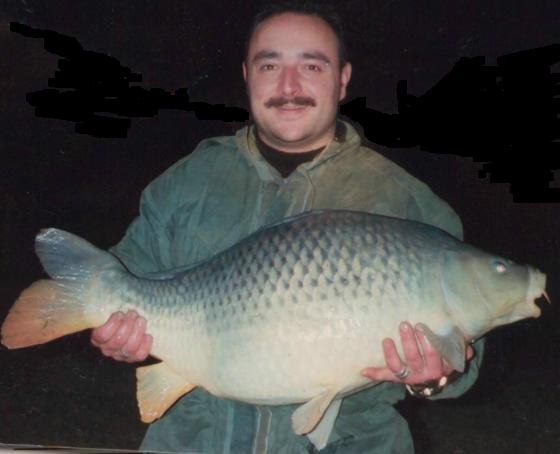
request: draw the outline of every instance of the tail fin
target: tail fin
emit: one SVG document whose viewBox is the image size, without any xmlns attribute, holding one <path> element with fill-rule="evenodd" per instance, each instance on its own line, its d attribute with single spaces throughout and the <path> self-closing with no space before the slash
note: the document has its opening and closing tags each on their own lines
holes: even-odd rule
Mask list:
<svg viewBox="0 0 560 454">
<path fill-rule="evenodd" d="M 124 269 L 117 259 L 108 253 L 97 248 L 79 237 L 57 229 L 47 229 L 40 232 L 36 239 L 35 248 L 43 266 L 52 279 L 37 281 L 24 290 L 11 309 L 1 328 L 1 343 L 11 349 L 24 347 L 44 343 L 62 336 L 102 324 L 108 316 L 92 306 L 91 289 L 95 276 L 104 271 Z"/>
</svg>

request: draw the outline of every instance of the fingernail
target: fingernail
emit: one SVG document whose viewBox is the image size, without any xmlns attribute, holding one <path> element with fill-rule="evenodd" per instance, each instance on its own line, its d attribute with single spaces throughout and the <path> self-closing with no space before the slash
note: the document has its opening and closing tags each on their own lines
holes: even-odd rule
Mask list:
<svg viewBox="0 0 560 454">
<path fill-rule="evenodd" d="M 408 331 L 409 329 L 409 324 L 406 322 L 401 322 L 400 327 L 401 330 L 404 331 Z"/>
</svg>

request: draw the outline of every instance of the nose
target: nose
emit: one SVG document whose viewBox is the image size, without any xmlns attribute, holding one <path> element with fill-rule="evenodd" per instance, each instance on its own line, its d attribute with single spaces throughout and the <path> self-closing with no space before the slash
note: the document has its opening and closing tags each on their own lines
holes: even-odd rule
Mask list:
<svg viewBox="0 0 560 454">
<path fill-rule="evenodd" d="M 279 88 L 283 96 L 293 96 L 298 94 L 301 90 L 301 86 L 300 82 L 299 75 L 297 68 L 291 67 L 286 67 L 282 69 L 280 77 L 279 84 Z"/>
</svg>

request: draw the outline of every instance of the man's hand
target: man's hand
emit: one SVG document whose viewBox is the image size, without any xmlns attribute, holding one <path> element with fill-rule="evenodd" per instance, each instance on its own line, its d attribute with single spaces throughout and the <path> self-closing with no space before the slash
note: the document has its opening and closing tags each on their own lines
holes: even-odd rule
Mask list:
<svg viewBox="0 0 560 454">
<path fill-rule="evenodd" d="M 420 385 L 450 375 L 454 370 L 443 359 L 440 353 L 432 346 L 420 330 L 415 330 L 409 322 L 404 322 L 399 325 L 402 347 L 405 357 L 404 361 L 400 358 L 394 340 L 387 338 L 383 340 L 383 348 L 387 367 L 368 367 L 361 371 L 363 375 L 375 381 L 388 381 L 412 385 Z M 468 344 L 466 352 L 466 360 L 470 360 L 474 355 L 474 349 Z M 405 378 L 399 380 L 398 375 L 403 373 L 408 367 L 409 373 Z"/>
<path fill-rule="evenodd" d="M 111 357 L 116 360 L 131 363 L 143 361 L 148 357 L 151 349 L 153 340 L 152 336 L 146 333 L 147 320 L 140 316 L 134 311 L 128 311 L 126 315 L 121 312 L 117 312 L 112 314 L 106 323 L 97 328 L 92 331 L 91 340 L 93 345 L 100 348 L 104 356 Z"/>
</svg>

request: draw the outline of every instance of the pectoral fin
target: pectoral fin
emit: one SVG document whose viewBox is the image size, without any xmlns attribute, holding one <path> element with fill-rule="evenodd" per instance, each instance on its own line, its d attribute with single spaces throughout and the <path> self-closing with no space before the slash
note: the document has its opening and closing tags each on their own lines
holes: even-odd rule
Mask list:
<svg viewBox="0 0 560 454">
<path fill-rule="evenodd" d="M 431 331 L 429 327 L 422 323 L 415 325 L 426 337 L 431 344 L 438 350 L 446 362 L 459 372 L 463 372 L 465 368 L 466 344 L 464 337 L 461 331 L 458 327 L 454 326 L 450 333 L 443 335 L 438 335 Z"/>
<path fill-rule="evenodd" d="M 331 402 L 319 423 L 311 432 L 307 434 L 308 439 L 313 443 L 317 450 L 323 449 L 327 444 L 341 405 L 342 399 L 338 398 Z"/>
<path fill-rule="evenodd" d="M 337 394 L 339 389 L 330 389 L 315 397 L 306 403 L 297 408 L 292 415 L 292 427 L 295 433 L 302 435 L 307 434 L 313 430 L 318 424 L 327 409 Z"/>
<path fill-rule="evenodd" d="M 165 411 L 178 399 L 183 395 L 189 392 L 197 386 L 186 382 L 184 378 L 171 369 L 164 361 L 154 365 L 138 368 L 136 372 L 137 380 L 137 398 L 142 422 L 150 423 L 162 416 Z"/>
</svg>

